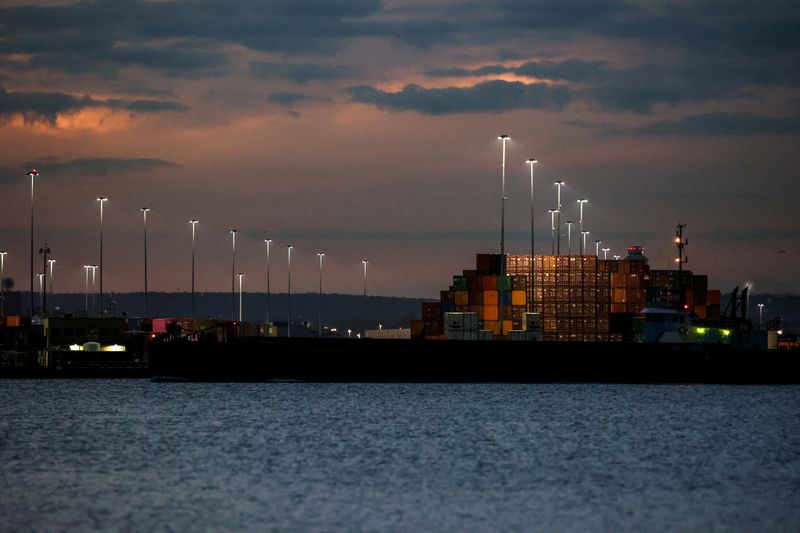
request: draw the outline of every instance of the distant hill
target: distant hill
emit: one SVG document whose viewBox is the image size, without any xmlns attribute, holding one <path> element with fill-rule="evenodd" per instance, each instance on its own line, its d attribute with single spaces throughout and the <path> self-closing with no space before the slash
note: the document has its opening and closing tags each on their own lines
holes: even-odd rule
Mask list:
<svg viewBox="0 0 800 533">
<path fill-rule="evenodd" d="M 379 296 L 368 296 L 337 294 L 323 294 L 322 299 L 322 314 L 324 323 L 341 328 L 349 327 L 356 331 L 375 328 L 381 323 L 386 327 L 409 327 L 410 320 L 420 318 L 422 299 Z M 764 322 L 780 316 L 786 331 L 800 333 L 800 294 L 753 294 L 750 299 L 750 317 L 754 323 L 758 322 L 758 303 L 764 303 Z M 149 316 L 154 317 L 172 317 L 187 316 L 191 314 L 191 294 L 154 292 L 149 295 Z M 221 319 L 230 319 L 232 305 L 230 293 L 207 293 L 196 293 L 197 316 Z M 144 293 L 112 293 L 106 296 L 106 306 L 113 315 L 138 317 L 144 314 Z M 316 322 L 319 304 L 319 294 L 303 293 L 291 295 L 293 320 Z M 243 294 L 243 316 L 245 321 L 262 321 L 266 319 L 266 295 L 262 293 Z M 52 309 L 54 304 L 60 311 L 68 313 L 82 311 L 84 307 L 84 294 L 55 294 L 47 306 Z M 270 301 L 270 319 L 274 322 L 285 322 L 288 312 L 288 299 L 286 294 L 272 294 Z M 7 295 L 6 308 L 8 314 L 20 314 L 18 308 L 20 301 L 27 313 L 28 294 L 24 292 L 12 292 Z M 235 317 L 238 317 L 238 293 L 233 302 Z M 729 295 L 723 295 L 722 303 L 723 310 L 727 302 Z M 99 298 L 95 297 L 95 303 L 99 306 Z M 37 306 L 39 302 L 37 293 L 36 298 Z"/>
<path fill-rule="evenodd" d="M 409 327 L 411 319 L 419 318 L 421 299 L 377 296 L 369 296 L 338 294 L 323 294 L 322 299 L 322 314 L 323 322 L 339 327 L 350 327 L 356 331 L 368 328 L 377 328 L 380 323 L 386 327 Z M 231 293 L 199 293 L 195 294 L 196 302 L 196 315 L 201 318 L 230 319 L 234 310 L 234 318 L 238 318 L 238 292 L 232 302 Z M 149 296 L 148 315 L 152 317 L 179 317 L 191 315 L 191 293 L 174 293 L 150 292 Z M 131 293 L 111 293 L 104 296 L 106 311 L 115 316 L 141 317 L 144 313 L 144 292 Z M 320 299 L 318 294 L 302 293 L 291 295 L 292 316 L 294 321 L 309 321 L 316 324 Z M 266 293 L 245 293 L 242 299 L 243 317 L 245 321 L 266 321 L 267 303 Z M 82 312 L 85 304 L 85 294 L 64 293 L 48 296 L 48 309 L 56 308 L 62 313 Z M 285 293 L 270 295 L 270 320 L 274 322 L 286 322 L 289 300 Z M 21 302 L 27 313 L 28 294 L 18 292 L 8 295 L 7 304 Z M 98 313 L 100 296 L 94 296 L 94 314 Z M 10 306 L 6 308 L 9 314 L 20 313 Z M 89 305 L 92 310 L 92 299 L 90 294 Z M 36 306 L 40 296 L 36 293 Z"/>
</svg>

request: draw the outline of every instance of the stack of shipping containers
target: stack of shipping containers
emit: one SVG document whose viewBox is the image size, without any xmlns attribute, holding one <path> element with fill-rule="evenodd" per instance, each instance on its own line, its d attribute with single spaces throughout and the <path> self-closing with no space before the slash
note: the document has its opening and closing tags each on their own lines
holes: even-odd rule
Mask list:
<svg viewBox="0 0 800 533">
<path fill-rule="evenodd" d="M 477 254 L 475 270 L 464 270 L 461 275 L 453 276 L 453 284 L 445 291 L 441 291 L 439 302 L 423 303 L 422 320 L 412 322 L 412 335 L 440 339 L 444 333 L 445 314 L 449 312 L 475 313 L 481 330 L 500 336 L 499 302 L 503 297 L 504 333 L 526 329 L 525 312 L 539 313 L 541 318 L 541 340 L 555 341 L 622 341 L 623 335 L 614 324 L 625 318 L 629 321 L 647 305 L 665 305 L 675 308 L 683 305 L 702 319 L 719 320 L 720 292 L 707 290 L 707 277 L 694 275 L 690 271 L 650 270 L 640 246 L 631 246 L 626 260 L 600 260 L 592 255 L 535 256 L 532 278 L 530 255 L 506 255 L 506 276 L 501 276 L 500 254 Z"/>
<path fill-rule="evenodd" d="M 608 340 L 608 315 L 609 307 L 607 303 L 600 303 L 608 293 L 608 284 L 598 284 L 597 261 L 594 256 L 536 256 L 534 264 L 534 280 L 535 312 L 541 313 L 542 327 L 542 340 L 583 341 Z"/>
</svg>

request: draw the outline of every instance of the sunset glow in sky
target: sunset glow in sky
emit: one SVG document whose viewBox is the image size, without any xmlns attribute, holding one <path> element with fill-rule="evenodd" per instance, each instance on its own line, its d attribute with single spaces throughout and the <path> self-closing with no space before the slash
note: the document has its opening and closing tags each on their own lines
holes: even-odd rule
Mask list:
<svg viewBox="0 0 800 533">
<path fill-rule="evenodd" d="M 218 1 L 206 0 L 9 1 L 0 10 L 0 249 L 7 251 L 4 273 L 27 291 L 29 271 L 30 167 L 37 166 L 35 246 L 48 243 L 56 260 L 55 292 L 83 292 L 85 264 L 99 262 L 99 209 L 95 198 L 105 195 L 105 292 L 142 291 L 142 207 L 148 207 L 149 287 L 155 291 L 190 290 L 191 218 L 197 218 L 197 290 L 230 290 L 231 228 L 237 228 L 237 271 L 246 272 L 245 291 L 264 291 L 264 238 L 272 238 L 272 291 L 286 291 L 286 244 L 292 244 L 292 290 L 315 291 L 318 285 L 317 252 L 325 252 L 326 292 L 361 292 L 362 259 L 368 259 L 371 294 L 435 297 L 461 269 L 473 268 L 475 252 L 499 252 L 501 133 L 508 133 L 506 251 L 529 252 L 530 203 L 528 157 L 537 157 L 535 197 L 537 254 L 550 251 L 550 215 L 557 198 L 553 180 L 563 179 L 564 220 L 578 220 L 577 198 L 586 197 L 585 228 L 616 255 L 632 244 L 642 244 L 653 268 L 672 268 L 674 226 L 686 222 L 688 269 L 710 275 L 710 286 L 726 290 L 750 281 L 755 292 L 800 292 L 800 29 L 800 8 L 796 2 L 567 0 L 454 2 L 346 0 Z"/>
</svg>

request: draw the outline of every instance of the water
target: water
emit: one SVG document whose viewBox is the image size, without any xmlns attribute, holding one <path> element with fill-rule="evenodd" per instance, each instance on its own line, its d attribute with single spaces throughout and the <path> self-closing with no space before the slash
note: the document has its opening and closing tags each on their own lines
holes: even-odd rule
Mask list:
<svg viewBox="0 0 800 533">
<path fill-rule="evenodd" d="M 0 380 L 0 530 L 261 531 L 265 530 L 412 531 L 464 531 L 513 530 L 557 531 L 680 530 L 788 531 L 800 528 L 800 387 L 735 386 L 525 385 L 489 384 L 162 384 L 140 380 L 24 381 Z"/>
</svg>

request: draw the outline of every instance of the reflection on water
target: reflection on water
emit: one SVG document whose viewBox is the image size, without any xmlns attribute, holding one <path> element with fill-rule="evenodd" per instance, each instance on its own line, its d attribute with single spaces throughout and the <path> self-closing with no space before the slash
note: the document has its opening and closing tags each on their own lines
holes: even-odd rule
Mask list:
<svg viewBox="0 0 800 533">
<path fill-rule="evenodd" d="M 504 530 L 790 530 L 800 525 L 800 387 L 456 384 L 200 384 L 156 383 L 140 380 L 26 381 L 0 380 L 0 530 L 128 529 L 139 530 Z"/>
</svg>

